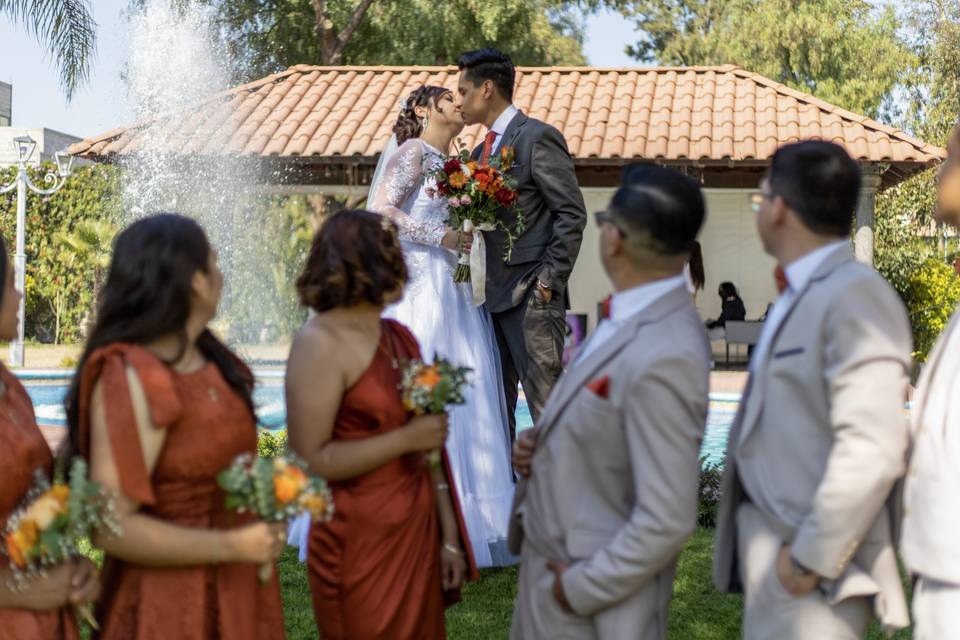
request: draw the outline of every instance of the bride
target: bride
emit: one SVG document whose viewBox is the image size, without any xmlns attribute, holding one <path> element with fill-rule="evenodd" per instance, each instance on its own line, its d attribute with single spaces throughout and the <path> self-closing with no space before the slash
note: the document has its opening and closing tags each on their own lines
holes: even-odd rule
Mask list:
<svg viewBox="0 0 960 640">
<path fill-rule="evenodd" d="M 435 86 L 421 86 L 403 102 L 394 129 L 395 137 L 381 156 L 368 198 L 368 208 L 397 222 L 410 277 L 402 300 L 385 313 L 412 329 L 426 359 L 439 355 L 456 364 L 472 368 L 472 388 L 467 392 L 465 404 L 451 409 L 447 451 L 478 566 L 497 566 L 514 562 L 505 545 L 507 523 L 514 490 L 507 410 L 502 390 L 500 365 L 491 320 L 485 308 L 474 306 L 469 283 L 455 284 L 452 274 L 457 260 L 458 233 L 444 224 L 448 216 L 446 200 L 436 195 L 429 172 L 445 162 L 453 140 L 465 126 L 449 90 Z"/>
</svg>

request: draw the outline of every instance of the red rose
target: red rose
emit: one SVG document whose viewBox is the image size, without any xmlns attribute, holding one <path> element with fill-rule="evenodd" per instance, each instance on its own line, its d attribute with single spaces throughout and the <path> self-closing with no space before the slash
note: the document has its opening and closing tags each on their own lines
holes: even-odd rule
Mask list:
<svg viewBox="0 0 960 640">
<path fill-rule="evenodd" d="M 461 163 L 459 159 L 454 158 L 445 162 L 443 167 L 444 171 L 448 176 L 461 171 Z"/>
<path fill-rule="evenodd" d="M 514 190 L 506 188 L 501 188 L 494 193 L 494 197 L 499 204 L 504 207 L 507 207 L 513 204 L 517 198 L 517 194 Z"/>
</svg>

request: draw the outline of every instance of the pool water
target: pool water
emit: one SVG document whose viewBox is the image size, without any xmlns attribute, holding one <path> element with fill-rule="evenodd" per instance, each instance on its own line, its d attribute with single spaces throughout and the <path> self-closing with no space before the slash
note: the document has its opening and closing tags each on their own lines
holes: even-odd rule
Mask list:
<svg viewBox="0 0 960 640">
<path fill-rule="evenodd" d="M 722 461 L 725 452 L 728 433 L 738 408 L 739 396 L 731 394 L 711 394 L 706 431 L 701 450 L 701 456 L 705 456 L 707 462 L 718 463 Z M 42 424 L 66 426 L 63 403 L 68 387 L 62 378 L 57 380 L 23 380 L 34 407 L 38 422 Z M 282 380 L 275 374 L 259 380 L 254 392 L 254 400 L 261 427 L 270 430 L 284 429 L 286 425 L 285 405 Z M 522 431 L 532 426 L 532 421 L 525 401 L 521 398 L 516 413 L 518 431 Z"/>
</svg>

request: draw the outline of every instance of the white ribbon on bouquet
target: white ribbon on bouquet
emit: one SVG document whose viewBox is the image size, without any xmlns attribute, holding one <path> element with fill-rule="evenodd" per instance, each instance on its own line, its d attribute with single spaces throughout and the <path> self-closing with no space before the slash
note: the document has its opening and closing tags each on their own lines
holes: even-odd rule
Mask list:
<svg viewBox="0 0 960 640">
<path fill-rule="evenodd" d="M 493 223 L 475 224 L 469 219 L 463 221 L 462 232 L 471 235 L 473 240 L 469 256 L 460 252 L 459 264 L 469 265 L 474 305 L 478 307 L 485 303 L 486 268 L 486 252 L 483 231 L 493 231 L 496 227 Z"/>
</svg>

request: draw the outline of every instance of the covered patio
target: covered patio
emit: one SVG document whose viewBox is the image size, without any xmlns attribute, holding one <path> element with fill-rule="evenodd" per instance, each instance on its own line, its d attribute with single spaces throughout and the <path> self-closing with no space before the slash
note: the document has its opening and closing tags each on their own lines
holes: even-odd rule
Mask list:
<svg viewBox="0 0 960 640">
<path fill-rule="evenodd" d="M 864 182 L 856 224 L 857 258 L 872 263 L 874 203 L 877 192 L 942 161 L 945 151 L 871 119 L 844 110 L 740 68 L 729 66 L 713 67 L 651 68 L 519 68 L 514 102 L 522 110 L 557 127 L 567 139 L 589 211 L 603 208 L 618 183 L 623 166 L 635 161 L 653 161 L 679 169 L 697 178 L 706 190 L 709 219 L 701 235 L 708 283 L 697 301 L 703 317 L 717 317 L 720 304 L 715 292 L 720 281 L 733 281 L 742 292 L 749 318 L 757 318 L 776 296 L 771 260 L 765 255 L 756 236 L 748 202 L 778 145 L 807 138 L 828 139 L 843 145 L 864 169 Z M 70 146 L 70 153 L 94 161 L 113 162 L 139 152 L 178 154 L 197 159 L 228 156 L 253 165 L 264 188 L 274 193 L 346 195 L 359 204 L 364 199 L 379 153 L 389 139 L 400 99 L 422 83 L 456 87 L 456 67 L 321 67 L 300 65 L 210 97 L 189 110 L 109 132 Z M 610 291 L 598 261 L 596 233 L 591 224 L 586 231 L 580 257 L 571 280 L 573 311 L 596 320 L 596 303 Z M 470 127 L 460 138 L 470 148 L 481 138 L 480 127 Z"/>
</svg>

